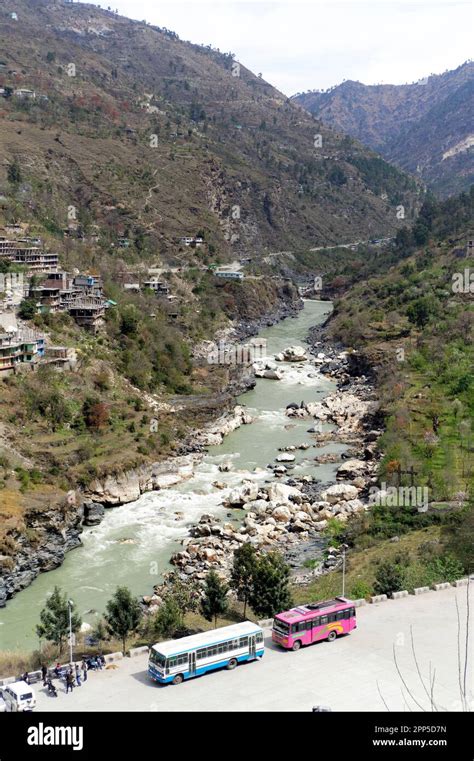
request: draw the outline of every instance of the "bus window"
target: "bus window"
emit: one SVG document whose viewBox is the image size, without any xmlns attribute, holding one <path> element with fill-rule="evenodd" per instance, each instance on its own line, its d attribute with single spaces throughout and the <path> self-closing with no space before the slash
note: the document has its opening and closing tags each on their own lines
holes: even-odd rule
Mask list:
<svg viewBox="0 0 474 761">
<path fill-rule="evenodd" d="M 342 620 L 346 617 L 345 616 L 346 611 L 342 610 L 340 611 L 338 611 L 336 617 L 338 621 L 341 620 Z"/>
<path fill-rule="evenodd" d="M 321 616 L 321 625 L 324 625 L 328 623 L 328 617 L 327 615 L 325 616 Z"/>
</svg>

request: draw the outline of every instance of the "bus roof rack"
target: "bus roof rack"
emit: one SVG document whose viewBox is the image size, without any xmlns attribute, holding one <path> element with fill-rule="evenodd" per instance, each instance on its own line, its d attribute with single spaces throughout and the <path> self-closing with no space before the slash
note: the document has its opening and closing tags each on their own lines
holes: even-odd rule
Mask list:
<svg viewBox="0 0 474 761">
<path fill-rule="evenodd" d="M 317 603 L 310 603 L 306 605 L 307 608 L 313 610 L 319 609 L 336 605 L 341 602 L 345 603 L 348 601 L 342 597 L 335 597 L 335 598 Z"/>
</svg>

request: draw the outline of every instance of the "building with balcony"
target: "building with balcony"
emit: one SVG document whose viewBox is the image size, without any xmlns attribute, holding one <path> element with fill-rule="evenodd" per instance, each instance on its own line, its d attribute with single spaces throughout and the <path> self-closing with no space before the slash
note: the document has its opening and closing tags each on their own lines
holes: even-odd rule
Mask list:
<svg viewBox="0 0 474 761">
<path fill-rule="evenodd" d="M 36 365 L 44 355 L 45 351 L 45 340 L 44 336 L 29 329 L 22 329 L 15 332 L 0 332 L 0 375 L 13 373 L 18 369 L 20 365 Z"/>
</svg>

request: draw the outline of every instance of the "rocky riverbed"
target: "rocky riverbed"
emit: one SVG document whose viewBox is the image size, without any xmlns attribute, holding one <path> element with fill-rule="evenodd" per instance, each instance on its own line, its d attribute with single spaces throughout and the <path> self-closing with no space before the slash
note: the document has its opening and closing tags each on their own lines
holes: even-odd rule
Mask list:
<svg viewBox="0 0 474 761">
<path fill-rule="evenodd" d="M 315 576 L 338 567 L 342 561 L 338 549 L 327 546 L 322 534 L 331 518 L 344 523 L 355 514 L 369 509 L 369 490 L 377 481 L 376 472 L 380 455 L 377 450 L 377 440 L 381 434 L 379 407 L 371 377 L 358 374 L 358 364 L 354 357 L 341 347 L 330 346 L 319 331 L 312 334 L 313 361 L 318 371 L 337 380 L 337 391 L 319 402 L 296 403 L 289 400 L 286 417 L 308 420 L 308 441 L 302 444 L 280 447 L 281 454 L 275 453 L 275 463 L 268 463 L 268 470 L 280 480 L 264 484 L 249 480 L 231 492 L 222 503 L 227 509 L 244 512 L 241 522 L 220 520 L 206 513 L 189 530 L 189 536 L 182 540 L 182 549 L 172 556 L 171 561 L 181 577 L 203 580 L 210 569 L 214 569 L 225 578 L 229 577 L 234 551 L 246 541 L 261 551 L 276 549 L 283 553 L 293 569 L 295 580 L 303 584 Z M 297 450 L 316 450 L 330 441 L 349 445 L 349 449 L 341 454 L 329 453 L 313 456 L 316 462 L 340 462 L 334 484 L 321 484 L 311 476 L 292 477 L 291 471 Z M 298 347 L 290 347 L 277 360 L 297 361 L 295 357 L 304 358 Z M 144 598 L 154 611 L 164 588 L 158 585 L 153 596 Z M 318 559 L 310 571 L 303 567 L 304 561 Z M 332 423 L 332 431 L 322 431 L 322 423 Z"/>
</svg>

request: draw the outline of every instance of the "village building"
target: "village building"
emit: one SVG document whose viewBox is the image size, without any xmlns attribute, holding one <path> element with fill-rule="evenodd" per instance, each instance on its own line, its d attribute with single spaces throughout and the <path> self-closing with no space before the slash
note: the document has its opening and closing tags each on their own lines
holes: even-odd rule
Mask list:
<svg viewBox="0 0 474 761">
<path fill-rule="evenodd" d="M 33 90 L 28 89 L 24 88 L 21 88 L 14 90 L 13 95 L 19 98 L 24 99 L 36 99 L 36 92 Z"/>
<path fill-rule="evenodd" d="M 4 332 L 0 326 L 0 375 L 9 375 L 22 368 L 21 366 L 29 365 L 31 367 L 37 364 L 43 356 L 45 351 L 45 340 L 44 336 L 31 329 L 23 328 L 16 330 L 10 329 Z"/>
<path fill-rule="evenodd" d="M 160 281 L 154 278 L 144 281 L 143 282 L 143 288 L 152 290 L 157 296 L 161 296 L 168 295 L 170 292 L 169 286 L 164 281 Z"/>
<path fill-rule="evenodd" d="M 59 371 L 74 370 L 77 364 L 77 351 L 73 348 L 61 346 L 47 346 L 42 364 L 46 364 Z"/>
<path fill-rule="evenodd" d="M 195 245 L 193 246 L 199 247 L 203 245 L 204 241 L 202 237 L 192 237 L 186 236 L 180 238 L 180 243 L 185 245 L 186 246 L 190 246 Z"/>
<path fill-rule="evenodd" d="M 68 306 L 68 312 L 74 319 L 79 326 L 89 331 L 94 333 L 98 332 L 104 323 L 105 311 L 107 304 L 102 298 L 97 296 L 80 295 Z"/>
<path fill-rule="evenodd" d="M 49 252 L 39 247 L 17 248 L 16 247 L 13 262 L 20 264 L 26 267 L 29 273 L 42 272 L 54 272 L 58 269 L 59 261 L 58 254 Z"/>
</svg>

